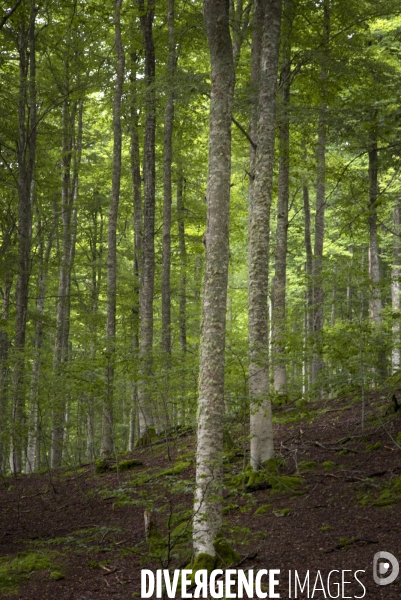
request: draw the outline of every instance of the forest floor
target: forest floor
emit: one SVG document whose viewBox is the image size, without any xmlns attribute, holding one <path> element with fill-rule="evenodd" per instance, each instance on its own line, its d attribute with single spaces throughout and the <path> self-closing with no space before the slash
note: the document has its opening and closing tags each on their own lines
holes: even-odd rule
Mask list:
<svg viewBox="0 0 401 600">
<path fill-rule="evenodd" d="M 301 580 L 310 572 L 310 591 L 298 597 L 321 599 L 330 596 L 327 587 L 327 574 L 335 568 L 341 572 L 332 574 L 331 597 L 364 597 L 372 600 L 401 598 L 401 574 L 393 584 L 379 586 L 374 583 L 372 567 L 374 554 L 379 551 L 390 552 L 401 561 L 401 411 L 392 414 L 389 396 L 381 391 L 370 395 L 367 402 L 365 430 L 361 434 L 361 400 L 351 397 L 278 409 L 275 428 L 276 454 L 283 459 L 279 468 L 278 487 L 247 492 L 239 480 L 244 461 L 239 448 L 228 453 L 224 494 L 224 534 L 241 556 L 240 569 L 280 569 L 280 598 L 288 598 L 288 572 L 297 570 Z M 190 532 L 194 477 L 194 434 L 189 432 L 171 441 L 136 450 L 129 458 L 137 458 L 144 464 L 120 473 L 110 471 L 96 475 L 91 464 L 50 474 L 7 477 L 0 481 L 0 597 L 24 600 L 125 600 L 140 596 L 140 569 L 183 568 L 191 558 Z M 150 510 L 164 538 L 151 554 L 145 541 L 144 509 Z M 342 578 L 349 582 L 338 595 L 334 583 Z M 356 570 L 363 570 L 357 576 L 366 588 L 366 595 L 354 576 Z M 312 594 L 318 570 L 322 578 Z"/>
</svg>

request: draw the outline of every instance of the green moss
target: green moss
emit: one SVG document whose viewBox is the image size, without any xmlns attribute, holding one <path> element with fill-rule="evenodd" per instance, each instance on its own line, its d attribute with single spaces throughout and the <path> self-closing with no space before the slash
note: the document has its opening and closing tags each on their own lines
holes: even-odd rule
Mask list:
<svg viewBox="0 0 401 600">
<path fill-rule="evenodd" d="M 235 563 L 239 561 L 240 557 L 239 555 L 224 538 L 218 537 L 215 541 L 213 545 L 218 559 L 218 563 L 223 566 L 228 567 Z"/>
<path fill-rule="evenodd" d="M 296 493 L 302 490 L 306 483 L 305 479 L 301 477 L 297 476 L 275 476 L 270 479 L 272 486 L 275 491 L 291 492 Z"/>
<path fill-rule="evenodd" d="M 272 487 L 269 474 L 264 471 L 252 471 L 249 475 L 248 479 L 244 488 L 248 491 L 254 491 L 260 489 Z"/>
<path fill-rule="evenodd" d="M 254 515 L 262 515 L 266 513 L 272 506 L 271 504 L 267 504 L 260 506 L 254 513 Z"/>
<path fill-rule="evenodd" d="M 110 468 L 108 461 L 100 458 L 95 461 L 95 473 L 100 474 L 107 472 Z"/>
<path fill-rule="evenodd" d="M 301 472 L 305 472 L 313 470 L 317 467 L 317 463 L 314 461 L 300 461 L 298 464 L 298 471 Z"/>
<path fill-rule="evenodd" d="M 57 581 L 60 580 L 64 579 L 65 577 L 61 572 L 57 571 L 52 571 L 50 574 L 50 579 Z"/>
<path fill-rule="evenodd" d="M 154 427 L 149 427 L 146 431 L 143 436 L 139 437 L 135 445 L 136 448 L 148 445 L 158 440 L 159 439 L 157 435 Z"/>
<path fill-rule="evenodd" d="M 377 442 L 374 444 L 367 444 L 365 448 L 366 451 L 369 452 L 375 451 L 381 448 L 382 448 L 382 446 L 381 442 Z"/>
<path fill-rule="evenodd" d="M 180 538 L 180 541 L 184 541 L 190 539 L 190 538 L 192 534 L 192 529 L 191 525 L 188 521 L 184 521 L 178 525 L 173 529 L 171 533 L 171 537 L 173 541 L 177 539 L 178 538 Z"/>
<path fill-rule="evenodd" d="M 164 554 L 167 548 L 167 541 L 159 531 L 155 523 L 152 522 L 148 534 L 148 548 L 151 555 L 155 555 L 159 556 Z"/>
<path fill-rule="evenodd" d="M 187 461 L 180 461 L 176 463 L 173 466 L 163 470 L 156 475 L 158 477 L 177 475 L 181 474 L 181 473 L 191 465 L 191 462 Z"/>
<path fill-rule="evenodd" d="M 218 560 L 217 556 L 212 556 L 206 553 L 199 553 L 193 560 L 187 568 L 192 570 L 192 579 L 194 582 L 194 575 L 196 571 L 204 569 L 209 573 L 214 570 L 217 565 Z"/>
<path fill-rule="evenodd" d="M 287 508 L 282 508 L 284 509 L 275 510 L 273 511 L 276 516 L 286 516 L 290 514 L 291 513 L 291 509 Z"/>
<path fill-rule="evenodd" d="M 140 467 L 143 466 L 143 462 L 141 460 L 137 459 L 128 459 L 121 461 L 118 463 L 118 467 L 119 471 L 125 471 L 136 467 Z M 112 464 L 111 468 L 112 472 L 117 470 L 117 466 Z"/>
<path fill-rule="evenodd" d="M 324 532 L 335 529 L 332 526 L 328 525 L 323 525 L 320 527 L 320 531 Z"/>
<path fill-rule="evenodd" d="M 336 464 L 332 461 L 324 461 L 322 464 L 323 469 L 327 471 L 328 471 L 332 470 L 336 468 Z"/>
<path fill-rule="evenodd" d="M 48 570 L 52 564 L 52 555 L 49 553 L 35 552 L 28 552 L 20 553 L 13 557 L 9 556 L 0 558 L 0 590 L 6 593 L 13 593 L 17 591 L 19 585 L 23 583 L 28 578 L 32 572 Z"/>
</svg>

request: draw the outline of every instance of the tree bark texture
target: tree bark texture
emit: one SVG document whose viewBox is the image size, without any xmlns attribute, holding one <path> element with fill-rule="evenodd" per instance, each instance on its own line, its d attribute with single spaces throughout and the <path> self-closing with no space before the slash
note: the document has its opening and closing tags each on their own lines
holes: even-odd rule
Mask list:
<svg viewBox="0 0 401 600">
<path fill-rule="evenodd" d="M 260 69 L 260 84 L 258 110 L 257 143 L 248 246 L 248 313 L 250 354 L 249 371 L 249 390 L 251 406 L 250 428 L 251 442 L 251 466 L 255 469 L 259 469 L 264 461 L 273 457 L 274 453 L 271 405 L 269 397 L 269 346 L 268 323 L 268 275 L 270 235 L 270 217 L 272 190 L 276 115 L 276 97 L 281 18 L 281 0 L 267 0 L 265 6 L 264 27 Z"/>
<path fill-rule="evenodd" d="M 372 322 L 376 325 L 381 325 L 382 321 L 382 304 L 380 288 L 380 270 L 379 251 L 377 233 L 377 213 L 378 185 L 378 157 L 376 132 L 374 129 L 371 133 L 370 147 L 368 152 L 369 162 L 369 182 L 370 186 L 369 191 L 369 273 L 371 282 L 372 290 L 370 305 L 370 311 Z"/>
<path fill-rule="evenodd" d="M 155 269 L 154 242 L 155 200 L 155 140 L 156 118 L 156 103 L 154 83 L 155 79 L 155 54 L 153 36 L 153 27 L 155 0 L 148 0 L 146 6 L 144 0 L 138 0 L 138 5 L 140 12 L 140 18 L 145 54 L 146 115 L 145 129 L 143 174 L 144 184 L 144 213 L 142 251 L 142 283 L 140 303 L 140 374 L 138 394 L 140 437 L 143 437 L 154 424 L 150 386 L 152 374 L 153 320 L 153 302 Z"/>
<path fill-rule="evenodd" d="M 171 352 L 171 296 L 170 281 L 171 259 L 171 215 L 172 193 L 172 164 L 173 150 L 172 146 L 173 136 L 174 112 L 174 78 L 176 66 L 176 62 L 174 12 L 175 0 L 168 0 L 167 14 L 168 28 L 168 45 L 169 49 L 168 54 L 167 77 L 167 100 L 165 112 L 164 127 L 164 152 L 163 175 L 163 220 L 162 243 L 163 250 L 162 259 L 162 350 L 168 356 Z"/>
<path fill-rule="evenodd" d="M 223 436 L 225 338 L 229 248 L 228 238 L 231 161 L 231 117 L 235 75 L 229 25 L 229 0 L 204 0 L 204 16 L 211 60 L 211 85 L 208 180 L 207 187 L 207 222 L 205 239 L 206 255 L 200 350 L 197 453 L 194 530 L 193 537 L 195 554 L 204 553 L 215 555 L 213 544 L 222 522 L 222 503 L 221 499 Z"/>
<path fill-rule="evenodd" d="M 289 116 L 291 61 L 291 38 L 293 14 L 293 0 L 285 0 L 283 16 L 283 47 L 282 51 L 283 59 L 280 81 L 280 96 L 279 143 L 279 167 L 276 241 L 275 268 L 273 295 L 272 331 L 272 358 L 274 378 L 274 389 L 277 394 L 286 396 L 287 392 L 286 343 L 286 290 L 288 217 L 290 164 L 289 160 L 290 144 L 290 125 Z"/>
<path fill-rule="evenodd" d="M 106 457 L 112 454 L 114 445 L 113 434 L 113 412 L 116 340 L 116 308 L 117 286 L 117 226 L 120 191 L 122 152 L 121 108 L 125 67 L 125 59 L 121 33 L 120 13 L 123 0 L 115 0 L 114 20 L 115 30 L 116 74 L 116 81 L 114 90 L 113 109 L 113 153 L 112 184 L 108 225 L 107 285 L 106 349 L 107 361 L 105 377 L 106 377 L 106 395 L 103 408 L 102 424 L 101 456 Z"/>
<path fill-rule="evenodd" d="M 392 335 L 393 333 L 392 362 L 392 372 L 394 373 L 400 369 L 401 363 L 401 348 L 400 350 L 401 341 L 400 337 L 401 331 L 400 317 L 401 309 L 400 283 L 401 267 L 401 249 L 400 236 L 401 232 L 400 199 L 397 197 L 393 211 L 393 226 L 394 230 L 393 247 L 393 261 L 391 291 L 392 300 L 393 320 Z"/>
<path fill-rule="evenodd" d="M 327 127 L 327 66 L 326 61 L 330 36 L 330 13 L 329 0 L 323 0 L 323 33 L 322 42 L 323 46 L 321 64 L 321 101 L 318 124 L 318 136 L 316 153 L 317 169 L 316 193 L 315 231 L 313 265 L 313 342 L 314 348 L 312 364 L 312 383 L 315 383 L 323 367 L 323 327 L 324 317 L 323 308 L 324 296 L 322 275 L 323 261 L 324 227 L 326 184 L 326 149 Z"/>
<path fill-rule="evenodd" d="M 78 192 L 78 175 L 81 156 L 82 136 L 82 117 L 83 105 L 81 101 L 75 102 L 70 106 L 68 100 L 64 100 L 62 110 L 63 128 L 62 151 L 62 178 L 61 201 L 62 231 L 62 250 L 59 277 L 58 294 L 56 320 L 56 329 L 53 366 L 55 378 L 61 380 L 63 376 L 63 368 L 69 357 L 70 305 L 71 274 L 75 252 L 76 226 L 76 210 L 75 206 Z M 56 386 L 52 416 L 51 454 L 50 463 L 52 468 L 60 467 L 62 459 L 65 424 L 66 402 L 66 394 L 62 384 Z M 68 65 L 66 65 L 66 86 L 69 87 Z"/>
<path fill-rule="evenodd" d="M 16 287 L 16 321 L 14 347 L 12 403 L 11 433 L 10 446 L 10 469 L 12 473 L 20 473 L 22 464 L 22 447 L 25 430 L 24 385 L 25 357 L 24 358 L 28 301 L 28 291 L 31 265 L 30 260 L 32 233 L 32 220 L 33 186 L 37 131 L 36 84 L 36 41 L 35 22 L 37 9 L 33 0 L 31 1 L 29 24 L 22 23 L 18 43 L 20 84 L 18 106 L 19 137 L 17 150 L 18 164 L 18 273 Z M 26 109 L 28 104 L 28 116 Z"/>
</svg>

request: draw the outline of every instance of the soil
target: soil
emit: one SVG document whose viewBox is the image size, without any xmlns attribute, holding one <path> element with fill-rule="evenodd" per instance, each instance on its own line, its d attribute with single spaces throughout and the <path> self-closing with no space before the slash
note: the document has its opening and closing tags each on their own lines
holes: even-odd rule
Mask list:
<svg viewBox="0 0 401 600">
<path fill-rule="evenodd" d="M 297 597 L 321 599 L 330 596 L 327 587 L 328 573 L 336 568 L 340 573 L 331 574 L 332 583 L 345 578 L 344 592 L 331 585 L 331 597 L 364 597 L 370 600 L 393 600 L 401 598 L 401 574 L 393 584 L 379 586 L 374 583 L 372 569 L 374 553 L 387 550 L 401 561 L 400 479 L 401 475 L 401 453 L 398 434 L 401 429 L 401 411 L 392 414 L 389 399 L 373 394 L 368 400 L 365 428 L 361 430 L 361 402 L 347 397 L 305 407 L 286 406 L 277 410 L 280 422 L 275 428 L 276 455 L 285 458 L 278 474 L 293 475 L 300 472 L 306 483 L 296 495 L 289 489 L 279 492 L 269 489 L 261 489 L 252 493 L 230 487 L 230 478 L 241 471 L 244 461 L 239 452 L 225 466 L 226 474 L 224 532 L 241 556 L 240 569 L 280 569 L 280 598 L 289 598 L 288 574 L 291 570 L 293 586 L 295 569 L 302 582 L 308 569 L 311 583 L 309 594 L 299 592 Z M 52 552 L 56 566 L 65 578 L 57 580 L 50 579 L 49 570 L 30 573 L 11 597 L 23 600 L 124 600 L 140 596 L 140 569 L 184 568 L 190 557 L 190 540 L 180 548 L 172 548 L 170 555 L 162 560 L 150 555 L 145 538 L 144 509 L 152 508 L 152 518 L 164 535 L 171 531 L 176 514 L 192 507 L 194 470 L 193 462 L 180 473 L 160 476 L 160 472 L 178 461 L 189 460 L 195 444 L 194 434 L 189 432 L 169 442 L 139 449 L 125 458 L 139 458 L 145 466 L 119 473 L 95 474 L 93 465 L 82 465 L 69 471 L 3 478 L 0 496 L 0 557 L 35 551 Z M 366 595 L 353 575 L 359 569 L 357 576 L 366 588 Z M 255 515 L 256 509 L 269 504 L 264 514 Z M 318 570 L 322 578 L 320 582 L 312 593 Z M 0 590 L 0 597 L 9 597 Z"/>
</svg>

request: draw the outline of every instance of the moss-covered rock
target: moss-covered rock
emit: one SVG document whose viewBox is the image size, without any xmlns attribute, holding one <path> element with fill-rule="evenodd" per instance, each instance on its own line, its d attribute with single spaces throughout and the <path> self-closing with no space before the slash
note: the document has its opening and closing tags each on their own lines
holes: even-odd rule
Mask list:
<svg viewBox="0 0 401 600">
<path fill-rule="evenodd" d="M 130 469 L 143 466 L 143 462 L 141 460 L 137 459 L 125 459 L 127 460 L 123 460 L 118 463 L 118 469 L 119 471 L 123 471 L 130 470 Z M 110 468 L 113 472 L 117 470 L 117 465 L 115 464 L 110 467 Z"/>
</svg>

